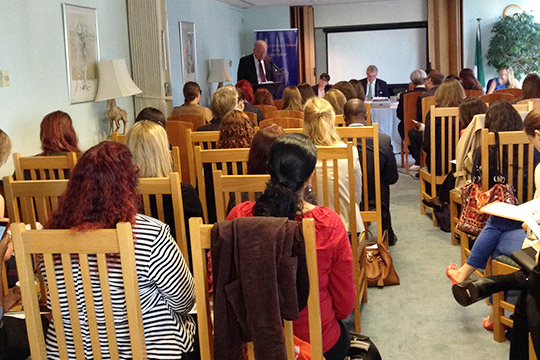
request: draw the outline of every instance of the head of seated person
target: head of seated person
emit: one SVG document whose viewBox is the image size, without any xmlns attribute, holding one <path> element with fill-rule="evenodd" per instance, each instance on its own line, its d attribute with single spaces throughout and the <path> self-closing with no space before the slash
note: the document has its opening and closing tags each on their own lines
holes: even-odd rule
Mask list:
<svg viewBox="0 0 540 360">
<path fill-rule="evenodd" d="M 324 99 L 328 101 L 332 106 L 336 115 L 343 115 L 343 111 L 346 101 L 347 103 L 347 99 L 345 96 L 340 90 L 334 88 L 332 89 L 331 89 L 325 94 Z"/>
<path fill-rule="evenodd" d="M 344 109 L 344 118 L 347 126 L 355 123 L 365 125 L 366 119 L 366 110 L 365 105 L 363 101 L 359 99 L 351 99 L 345 104 Z"/>
<path fill-rule="evenodd" d="M 306 83 L 302 83 L 298 85 L 298 90 L 299 90 L 302 97 L 302 103 L 304 106 L 306 102 L 311 98 L 316 96 L 314 92 L 312 87 L 308 84 Z"/>
<path fill-rule="evenodd" d="M 483 88 L 482 86 L 476 78 L 472 69 L 468 68 L 465 68 L 460 71 L 459 76 L 459 80 L 461 81 L 462 85 L 465 90 L 478 90 L 483 92 Z"/>
<path fill-rule="evenodd" d="M 217 89 L 212 95 L 211 102 L 211 109 L 214 119 L 214 120 L 221 121 L 226 113 L 234 109 L 238 106 L 238 94 L 235 88 L 231 85 Z"/>
<path fill-rule="evenodd" d="M 536 98 L 540 98 L 540 76 L 536 74 L 528 74 L 525 78 L 522 85 L 522 95 L 519 100 L 524 100 Z"/>
<path fill-rule="evenodd" d="M 363 101 L 365 101 L 365 94 L 361 81 L 356 79 L 351 79 L 349 82 L 355 90 L 356 91 L 356 95 L 355 98 L 357 98 Z"/>
<path fill-rule="evenodd" d="M 253 105 L 254 99 L 254 93 L 253 88 L 250 82 L 244 79 L 239 81 L 238 81 L 235 86 L 243 92 L 244 96 L 244 100 Z"/>
<path fill-rule="evenodd" d="M 316 146 L 331 146 L 342 142 L 335 128 L 335 114 L 331 104 L 323 98 L 314 97 L 309 100 L 304 107 L 304 132 L 313 142 Z"/>
<path fill-rule="evenodd" d="M 70 152 L 80 153 L 82 151 L 79 148 L 77 135 L 73 127 L 72 120 L 67 113 L 60 111 L 56 111 L 46 115 L 43 119 L 40 126 L 40 134 L 42 153 L 39 155 L 46 156 L 53 155 L 57 153 Z"/>
<path fill-rule="evenodd" d="M 248 116 L 241 110 L 234 109 L 230 111 L 223 117 L 218 141 L 216 146 L 218 149 L 237 148 L 249 148 L 254 135 L 254 127 Z"/>
<path fill-rule="evenodd" d="M 11 154 L 12 148 L 12 142 L 8 135 L 2 130 L 0 130 L 0 166 L 4 165 L 8 159 Z"/>
<path fill-rule="evenodd" d="M 480 114 L 485 114 L 487 110 L 487 104 L 478 97 L 466 97 L 459 106 L 459 119 L 460 129 L 465 129 L 470 123 L 475 115 Z"/>
<path fill-rule="evenodd" d="M 444 74 L 438 70 L 432 69 L 429 73 L 426 79 L 425 85 L 427 90 L 431 90 L 433 88 L 439 87 L 443 82 L 445 78 Z"/>
<path fill-rule="evenodd" d="M 424 86 L 427 78 L 427 75 L 425 71 L 421 69 L 417 69 L 413 71 L 412 71 L 410 75 L 410 80 L 414 88 L 415 88 L 419 86 Z"/>
<path fill-rule="evenodd" d="M 358 97 L 356 89 L 349 82 L 345 81 L 340 81 L 333 85 L 332 89 L 340 90 L 345 97 L 347 101 L 353 98 L 357 98 Z"/>
<path fill-rule="evenodd" d="M 161 126 L 154 122 L 148 121 L 141 121 L 135 123 L 130 129 L 126 136 L 126 144 L 130 150 L 133 156 L 133 164 L 139 168 L 138 176 L 144 178 L 153 177 L 168 177 L 171 170 L 171 157 L 169 149 L 169 145 L 167 135 L 165 129 Z"/>
<path fill-rule="evenodd" d="M 261 128 L 254 136 L 250 148 L 249 156 L 247 164 L 247 170 L 248 174 L 268 174 L 268 156 L 270 148 L 276 139 L 285 134 L 282 128 L 275 124 Z"/>
<path fill-rule="evenodd" d="M 499 100 L 492 103 L 487 109 L 484 124 L 485 128 L 489 129 L 490 132 L 511 131 L 521 131 L 523 128 L 523 121 L 520 115 L 508 101 L 503 100 Z"/>
<path fill-rule="evenodd" d="M 264 88 L 260 88 L 256 90 L 254 97 L 254 105 L 270 105 L 274 106 L 274 102 L 271 94 L 270 91 Z"/>
<path fill-rule="evenodd" d="M 165 127 L 166 119 L 164 114 L 158 109 L 151 107 L 147 107 L 140 111 L 135 120 L 135 123 L 142 121 L 150 121 L 158 124 L 162 126 L 163 127 Z"/>
<path fill-rule="evenodd" d="M 435 107 L 458 107 L 466 96 L 465 97 L 465 92 L 461 84 L 458 80 L 453 79 L 449 79 L 444 81 L 438 88 L 435 93 Z"/>
<path fill-rule="evenodd" d="M 301 111 L 303 110 L 302 97 L 300 92 L 296 86 L 290 86 L 284 89 L 282 98 L 283 100 L 283 110 L 294 110 Z"/>
<path fill-rule="evenodd" d="M 184 105 L 198 105 L 200 102 L 201 98 L 201 94 L 202 92 L 200 86 L 195 82 L 190 81 L 186 82 L 183 88 L 184 101 Z"/>
</svg>

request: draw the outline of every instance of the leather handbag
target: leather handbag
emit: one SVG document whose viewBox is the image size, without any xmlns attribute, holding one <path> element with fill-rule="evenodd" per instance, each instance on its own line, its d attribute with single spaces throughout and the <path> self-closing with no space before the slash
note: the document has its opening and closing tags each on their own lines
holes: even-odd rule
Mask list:
<svg viewBox="0 0 540 360">
<path fill-rule="evenodd" d="M 399 285 L 400 281 L 397 273 L 394 268 L 392 258 L 386 244 L 384 243 L 377 243 L 366 248 L 366 275 L 368 287 L 373 287 L 375 286 L 380 287 L 394 285 Z"/>
<path fill-rule="evenodd" d="M 493 202 L 504 202 L 512 204 L 517 204 L 517 199 L 515 195 L 515 191 L 512 185 L 507 184 L 506 180 L 501 171 L 502 165 L 500 159 L 500 153 L 499 134 L 495 131 L 497 162 L 497 168 L 494 177 L 495 185 L 486 192 L 482 191 L 480 170 L 477 165 L 475 168 L 472 181 L 462 187 L 462 208 L 459 220 L 457 224 L 457 229 L 470 235 L 475 236 L 479 235 L 486 223 L 490 215 L 481 212 L 480 209 L 486 205 Z"/>
</svg>

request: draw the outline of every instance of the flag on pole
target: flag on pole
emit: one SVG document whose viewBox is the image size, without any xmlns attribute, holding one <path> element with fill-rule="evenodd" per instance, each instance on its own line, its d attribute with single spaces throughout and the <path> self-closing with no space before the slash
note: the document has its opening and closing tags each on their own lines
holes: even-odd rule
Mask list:
<svg viewBox="0 0 540 360">
<path fill-rule="evenodd" d="M 485 81 L 483 65 L 483 61 L 481 41 L 481 36 L 480 19 L 476 19 L 478 20 L 478 25 L 476 33 L 476 37 L 475 60 L 475 64 L 474 69 L 478 80 L 483 87 L 485 86 Z"/>
</svg>

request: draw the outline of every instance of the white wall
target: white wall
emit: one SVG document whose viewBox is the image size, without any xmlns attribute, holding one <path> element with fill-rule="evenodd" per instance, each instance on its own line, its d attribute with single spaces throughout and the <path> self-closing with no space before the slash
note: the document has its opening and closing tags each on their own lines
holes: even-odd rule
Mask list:
<svg viewBox="0 0 540 360">
<path fill-rule="evenodd" d="M 184 82 L 182 70 L 179 31 L 179 21 L 195 22 L 198 83 L 203 91 L 201 105 L 209 106 L 211 90 L 215 90 L 217 85 L 206 83 L 209 69 L 209 59 L 225 58 L 227 62 L 232 61 L 229 71 L 234 83 L 236 82 L 236 73 L 241 52 L 240 42 L 242 31 L 242 18 L 243 10 L 215 0 L 167 0 L 167 10 L 171 67 L 171 77 L 173 100 L 174 107 L 184 104 L 183 87 Z"/>
<path fill-rule="evenodd" d="M 463 47 L 464 67 L 474 68 L 475 46 L 475 40 L 477 25 L 476 18 L 481 18 L 482 47 L 484 62 L 484 69 L 486 82 L 497 75 L 496 69 L 487 65 L 486 53 L 489 47 L 489 43 L 492 37 L 491 31 L 495 22 L 501 17 L 506 6 L 510 4 L 517 4 L 525 11 L 532 12 L 535 16 L 535 21 L 540 22 L 540 1 L 536 0 L 515 0 L 511 1 L 505 0 L 492 0 L 488 1 L 468 0 L 463 0 Z"/>
<path fill-rule="evenodd" d="M 0 0 L 2 16 L 0 23 L 0 69 L 9 71 L 11 85 L 0 89 L 0 128 L 8 134 L 13 142 L 13 151 L 28 156 L 40 153 L 39 128 L 43 116 L 52 111 L 61 110 L 71 115 L 75 129 L 78 135 L 81 149 L 85 150 L 104 139 L 108 130 L 106 102 L 69 105 L 61 0 L 21 1 Z M 95 0 L 70 0 L 70 4 L 97 8 L 98 18 L 99 45 L 101 61 L 117 58 L 125 58 L 129 69 L 130 65 L 126 5 L 125 1 Z M 134 119 L 132 97 L 117 100 L 118 105 L 128 112 L 129 119 Z M 0 170 L 0 176 L 10 175 L 14 172 L 11 158 Z"/>
</svg>

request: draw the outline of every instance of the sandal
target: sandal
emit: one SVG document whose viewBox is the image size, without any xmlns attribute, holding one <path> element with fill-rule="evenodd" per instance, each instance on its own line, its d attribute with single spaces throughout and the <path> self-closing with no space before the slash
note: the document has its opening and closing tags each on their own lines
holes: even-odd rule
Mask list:
<svg viewBox="0 0 540 360">
<path fill-rule="evenodd" d="M 494 331 L 494 322 L 489 323 L 490 321 L 489 317 L 483 319 L 482 324 L 485 329 L 489 331 Z"/>
<path fill-rule="evenodd" d="M 452 285 L 458 284 L 458 280 L 457 282 L 450 274 L 449 271 L 452 270 L 458 270 L 458 266 L 452 263 L 448 265 L 446 269 L 446 274 L 448 278 L 452 281 Z"/>
</svg>

